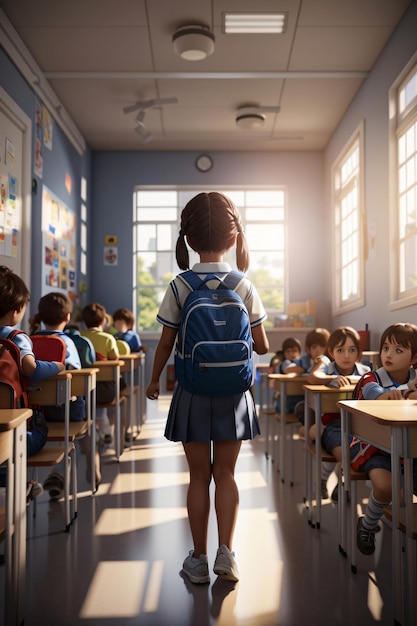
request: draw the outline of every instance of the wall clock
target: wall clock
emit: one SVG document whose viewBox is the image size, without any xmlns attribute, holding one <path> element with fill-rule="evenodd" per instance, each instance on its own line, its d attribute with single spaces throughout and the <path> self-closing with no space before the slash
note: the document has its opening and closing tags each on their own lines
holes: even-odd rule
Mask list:
<svg viewBox="0 0 417 626">
<path fill-rule="evenodd" d="M 213 166 L 213 162 L 211 157 L 205 154 L 198 157 L 197 158 L 195 164 L 197 169 L 202 172 L 206 172 L 210 170 Z"/>
</svg>

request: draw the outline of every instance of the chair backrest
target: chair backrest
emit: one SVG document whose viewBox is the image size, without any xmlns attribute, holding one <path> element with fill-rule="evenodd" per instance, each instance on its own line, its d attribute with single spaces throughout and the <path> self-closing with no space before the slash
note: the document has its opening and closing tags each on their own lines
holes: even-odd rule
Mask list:
<svg viewBox="0 0 417 626">
<path fill-rule="evenodd" d="M 57 335 L 35 334 L 30 337 L 33 345 L 33 349 L 36 359 L 46 361 L 53 361 L 65 363 L 66 351 L 66 344 L 64 340 Z"/>
</svg>

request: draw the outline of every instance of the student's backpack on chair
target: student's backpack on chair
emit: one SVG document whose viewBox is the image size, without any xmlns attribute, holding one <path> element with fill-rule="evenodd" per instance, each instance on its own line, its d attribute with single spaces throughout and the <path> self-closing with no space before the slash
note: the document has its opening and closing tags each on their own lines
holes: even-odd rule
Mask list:
<svg viewBox="0 0 417 626">
<path fill-rule="evenodd" d="M 20 350 L 13 340 L 15 336 L 24 331 L 14 330 L 10 332 L 7 338 L 0 338 L 0 404 L 1 408 L 22 408 L 29 407 L 28 394 L 28 382 L 22 372 Z M 27 456 L 29 457 L 33 455 L 43 448 L 47 440 L 48 428 L 42 411 L 37 407 L 31 407 L 33 413 L 31 418 L 27 424 Z"/>
<path fill-rule="evenodd" d="M 0 372 L 1 402 L 0 404 L 2 408 L 24 408 L 29 406 L 27 392 L 27 382 L 22 372 L 20 351 L 18 347 L 12 340 L 17 334 L 23 331 L 14 330 L 5 338 L 0 338 Z"/>
<path fill-rule="evenodd" d="M 91 368 L 97 359 L 96 352 L 94 347 L 91 341 L 87 338 L 82 336 L 78 330 L 73 328 L 69 328 L 64 331 L 73 341 L 78 351 L 81 363 L 82 368 Z"/>
<path fill-rule="evenodd" d="M 191 290 L 184 303 L 175 351 L 175 370 L 178 382 L 184 389 L 196 395 L 211 396 L 225 396 L 243 393 L 251 387 L 253 376 L 253 356 L 252 337 L 248 312 L 242 300 L 235 290 L 244 278 L 243 273 L 232 271 L 222 279 L 212 274 L 206 276 L 203 281 L 193 270 L 179 274 L 179 278 Z M 220 282 L 216 289 L 207 288 L 207 282 L 214 279 Z"/>
</svg>

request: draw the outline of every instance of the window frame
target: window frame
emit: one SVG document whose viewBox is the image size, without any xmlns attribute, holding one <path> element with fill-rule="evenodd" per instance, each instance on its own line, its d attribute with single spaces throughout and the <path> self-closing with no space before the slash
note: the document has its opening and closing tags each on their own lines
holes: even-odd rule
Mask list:
<svg viewBox="0 0 417 626">
<path fill-rule="evenodd" d="M 399 182 L 399 139 L 413 125 L 417 124 L 417 99 L 401 113 L 399 109 L 399 94 L 401 89 L 417 71 L 417 52 L 407 64 L 389 89 L 389 233 L 390 265 L 389 296 L 390 300 L 388 306 L 389 311 L 398 310 L 417 303 L 417 287 L 401 291 L 401 282 L 406 278 L 401 276 L 400 249 L 401 242 L 400 227 L 401 214 Z"/>
<path fill-rule="evenodd" d="M 331 195 L 332 217 L 332 257 L 334 270 L 332 288 L 332 314 L 336 316 L 353 311 L 365 305 L 365 231 L 366 217 L 364 195 L 364 124 L 362 120 L 334 161 L 331 168 Z M 343 296 L 341 246 L 341 227 L 338 219 L 339 203 L 343 195 L 337 191 L 337 180 L 343 165 L 351 154 L 356 144 L 358 145 L 359 159 L 358 172 L 355 178 L 358 190 L 357 197 L 357 261 L 358 267 L 357 282 L 357 295 L 344 300 Z M 352 180 L 349 185 L 352 186 Z"/>
</svg>

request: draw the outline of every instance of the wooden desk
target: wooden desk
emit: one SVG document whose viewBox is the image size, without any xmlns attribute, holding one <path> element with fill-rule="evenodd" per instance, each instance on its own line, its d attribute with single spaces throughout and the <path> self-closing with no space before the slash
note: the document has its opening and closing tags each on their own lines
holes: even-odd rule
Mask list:
<svg viewBox="0 0 417 626">
<path fill-rule="evenodd" d="M 7 461 L 5 550 L 5 599 L 4 614 L 5 624 L 16 625 L 23 623 L 25 616 L 25 599 L 26 541 L 26 486 L 27 480 L 26 451 L 27 447 L 26 422 L 32 415 L 32 409 L 0 409 L 0 464 Z"/>
<path fill-rule="evenodd" d="M 97 381 L 111 381 L 115 383 L 115 400 L 111 403 L 105 404 L 101 404 L 100 407 L 115 408 L 116 415 L 115 434 L 115 449 L 116 459 L 118 462 L 123 451 L 122 433 L 121 414 L 121 402 L 124 398 L 121 399 L 120 388 L 120 383 L 121 369 L 125 364 L 125 360 L 102 360 L 100 361 L 96 361 L 93 365 L 94 368 L 98 368 Z"/>
<path fill-rule="evenodd" d="M 258 371 L 260 375 L 260 411 L 262 411 L 264 407 L 269 408 L 268 387 L 268 375 L 270 367 L 269 363 L 264 363 L 260 362 L 255 364 L 256 371 Z"/>
<path fill-rule="evenodd" d="M 363 351 L 362 354 L 362 362 L 365 361 L 372 364 L 372 369 L 377 369 L 381 366 L 380 355 L 379 351 Z"/>
<path fill-rule="evenodd" d="M 288 415 L 286 412 L 286 399 L 287 395 L 304 395 L 304 385 L 306 382 L 306 375 L 278 374 L 269 374 L 268 379 L 273 385 L 275 389 L 279 390 L 281 411 L 280 416 L 280 432 L 278 441 L 279 445 L 279 470 L 281 478 L 281 482 L 285 482 L 285 450 L 286 428 Z M 275 413 L 271 416 L 276 420 Z"/>
<path fill-rule="evenodd" d="M 33 384 L 28 394 L 30 405 L 51 406 L 65 406 L 64 437 L 64 490 L 65 512 L 65 520 L 66 530 L 68 533 L 72 519 L 70 505 L 71 458 L 70 454 L 74 448 L 70 441 L 70 430 L 69 409 L 71 393 L 71 386 L 72 374 L 68 371 L 63 371 L 56 375 Z M 76 500 L 73 504 L 75 510 L 76 504 Z M 76 488 L 73 490 L 76 495 Z"/>
<path fill-rule="evenodd" d="M 98 368 L 84 368 L 77 370 L 71 370 L 71 395 L 80 396 L 85 397 L 86 407 L 86 418 L 91 438 L 91 484 L 92 494 L 96 493 L 95 466 L 96 444 L 96 378 L 99 371 Z M 74 422 L 69 426 L 74 425 L 75 428 L 80 427 L 80 423 Z"/>
<path fill-rule="evenodd" d="M 416 588 L 415 563 L 411 561 L 412 549 L 412 502 L 413 498 L 412 479 L 412 457 L 417 458 L 417 402 L 410 400 L 354 400 L 341 402 L 342 429 L 343 437 L 342 442 L 343 468 L 350 467 L 348 435 L 350 433 L 365 441 L 391 453 L 392 471 L 392 540 L 394 603 L 394 620 L 401 624 L 416 624 L 415 592 Z M 399 527 L 400 489 L 400 458 L 404 458 L 404 495 L 406 534 L 405 553 L 401 552 L 401 539 Z M 404 555 L 406 565 L 405 572 L 405 584 L 401 586 L 402 559 Z M 349 490 L 349 472 L 346 472 L 345 490 Z"/>
<path fill-rule="evenodd" d="M 143 357 L 143 353 L 131 353 L 123 356 L 124 365 L 121 367 L 121 371 L 127 373 L 127 387 L 121 393 L 128 398 L 129 422 L 130 434 L 132 441 L 140 431 L 141 427 L 141 402 L 140 395 L 143 391 L 143 387 L 140 380 L 135 381 L 135 371 L 140 372 L 141 362 Z"/>
<path fill-rule="evenodd" d="M 321 470 L 322 456 L 321 437 L 322 429 L 321 416 L 325 413 L 332 413 L 339 412 L 338 401 L 350 399 L 356 384 L 351 385 L 341 388 L 324 385 L 304 385 L 305 395 L 305 468 L 306 483 L 311 477 L 308 472 L 309 465 L 308 460 L 310 454 L 309 449 L 312 443 L 309 432 L 311 424 L 310 423 L 308 407 L 313 410 L 316 428 L 315 447 L 315 461 L 314 472 L 315 480 L 316 522 L 313 521 L 313 509 L 311 497 L 311 488 L 307 486 L 306 494 L 309 505 L 309 522 L 311 526 L 320 529 L 321 519 Z"/>
</svg>

